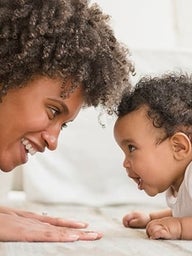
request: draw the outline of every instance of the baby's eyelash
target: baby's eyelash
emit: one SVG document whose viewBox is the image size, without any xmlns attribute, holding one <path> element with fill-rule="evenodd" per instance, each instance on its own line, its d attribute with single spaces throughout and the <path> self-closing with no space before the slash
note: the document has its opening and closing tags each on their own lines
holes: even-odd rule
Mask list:
<svg viewBox="0 0 192 256">
<path fill-rule="evenodd" d="M 130 144 L 129 146 L 128 144 L 128 148 L 129 152 L 132 152 L 136 149 L 135 146 L 134 146 Z"/>
</svg>

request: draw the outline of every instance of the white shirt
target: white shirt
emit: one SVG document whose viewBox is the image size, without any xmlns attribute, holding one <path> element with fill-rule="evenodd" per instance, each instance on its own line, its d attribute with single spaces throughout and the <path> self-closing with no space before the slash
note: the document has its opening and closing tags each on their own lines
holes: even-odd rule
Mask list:
<svg viewBox="0 0 192 256">
<path fill-rule="evenodd" d="M 166 193 L 166 197 L 167 205 L 171 208 L 173 217 L 177 217 L 192 216 L 192 162 L 190 162 L 186 169 L 183 181 L 180 186 L 179 190 L 176 196 L 173 195 L 171 188 L 168 189 Z"/>
</svg>

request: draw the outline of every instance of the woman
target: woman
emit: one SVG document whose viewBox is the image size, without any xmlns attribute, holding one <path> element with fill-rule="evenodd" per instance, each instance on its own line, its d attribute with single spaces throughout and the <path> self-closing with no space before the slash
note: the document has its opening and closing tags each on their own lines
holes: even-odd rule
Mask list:
<svg viewBox="0 0 192 256">
<path fill-rule="evenodd" d="M 108 16 L 103 14 L 97 5 L 89 6 L 87 0 L 0 0 L 0 100 L 0 169 L 5 172 L 11 171 L 15 167 L 28 161 L 28 153 L 32 155 L 38 152 L 42 152 L 46 149 L 55 150 L 57 146 L 57 140 L 61 129 L 74 119 L 82 107 L 102 105 L 111 114 L 123 89 L 130 86 L 128 81 L 129 73 L 133 71 L 133 67 L 128 58 L 128 51 L 116 39 L 108 23 Z M 92 240 L 99 239 L 102 235 L 96 232 L 83 231 L 79 228 L 85 228 L 88 224 L 38 215 L 33 213 L 0 207 L 0 241 L 63 241 Z"/>
</svg>

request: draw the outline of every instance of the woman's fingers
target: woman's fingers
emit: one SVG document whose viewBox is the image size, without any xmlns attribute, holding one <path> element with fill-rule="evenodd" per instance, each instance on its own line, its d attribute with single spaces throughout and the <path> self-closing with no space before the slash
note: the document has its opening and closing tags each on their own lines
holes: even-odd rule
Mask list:
<svg viewBox="0 0 192 256">
<path fill-rule="evenodd" d="M 38 216 L 38 218 L 37 219 L 43 222 L 49 223 L 55 226 L 58 226 L 72 228 L 85 228 L 89 225 L 87 223 L 78 221 L 65 219 L 61 218 L 52 217 L 48 216 Z"/>
<path fill-rule="evenodd" d="M 28 218 L 20 216 L 1 213 L 0 216 L 0 227 L 1 225 L 0 234 L 0 241 L 17 241 L 40 242 L 71 242 L 79 240 L 96 240 L 101 238 L 102 234 L 98 232 L 80 230 L 66 227 L 56 226 L 49 223 L 43 222 L 37 219 L 33 218 Z"/>
<path fill-rule="evenodd" d="M 42 222 L 44 222 L 57 226 L 72 228 L 86 228 L 88 225 L 89 224 L 81 221 L 66 219 L 55 217 L 53 217 L 43 214 L 42 215 L 31 212 L 23 211 L 19 211 L 17 210 L 16 212 L 18 216 L 24 217 L 26 218 L 30 218 L 38 220 Z"/>
<path fill-rule="evenodd" d="M 73 242 L 79 240 L 85 240 L 90 241 L 100 239 L 102 236 L 102 234 L 96 232 L 90 231 L 82 231 L 75 229 L 58 227 L 54 227 L 54 229 L 46 229 L 39 231 L 41 230 L 35 230 L 33 234 L 33 232 L 28 233 L 26 240 L 26 241 L 30 241 L 32 242 L 37 241 L 42 242 L 40 241 L 51 242 Z"/>
</svg>

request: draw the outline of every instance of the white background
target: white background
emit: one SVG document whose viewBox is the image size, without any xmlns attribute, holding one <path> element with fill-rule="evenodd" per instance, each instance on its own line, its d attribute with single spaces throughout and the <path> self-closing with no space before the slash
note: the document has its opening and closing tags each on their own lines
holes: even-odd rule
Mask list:
<svg viewBox="0 0 192 256">
<path fill-rule="evenodd" d="M 103 11 L 111 15 L 112 21 L 112 25 L 118 38 L 126 44 L 131 49 L 143 48 L 146 49 L 165 49 L 192 48 L 192 0 L 117 0 L 100 0 L 94 1 L 92 0 L 91 3 L 96 2 L 100 5 Z"/>
</svg>

